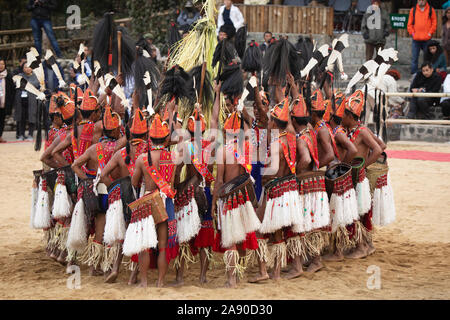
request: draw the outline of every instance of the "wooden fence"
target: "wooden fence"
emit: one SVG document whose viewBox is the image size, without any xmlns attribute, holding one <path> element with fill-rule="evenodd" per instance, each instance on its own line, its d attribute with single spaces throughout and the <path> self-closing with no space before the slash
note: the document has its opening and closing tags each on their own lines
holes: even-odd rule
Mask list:
<svg viewBox="0 0 450 320">
<path fill-rule="evenodd" d="M 443 18 L 445 11 L 446 10 L 440 9 L 435 9 L 436 13 L 437 21 L 437 27 L 435 32 L 432 36 L 432 38 L 441 38 L 442 36 L 442 28 Z M 407 29 L 402 29 L 398 31 L 398 36 L 401 37 L 410 37 L 409 33 L 408 33 Z M 409 14 L 410 10 L 411 9 L 399 9 L 399 13 L 404 14 Z"/>
<path fill-rule="evenodd" d="M 273 5 L 245 5 L 237 4 L 236 6 L 240 9 L 248 26 L 248 32 L 261 32 L 270 31 L 274 33 L 319 34 L 326 34 L 332 37 L 333 31 L 333 23 L 334 15 L 333 8 L 329 7 L 307 7 L 295 6 Z"/>
</svg>

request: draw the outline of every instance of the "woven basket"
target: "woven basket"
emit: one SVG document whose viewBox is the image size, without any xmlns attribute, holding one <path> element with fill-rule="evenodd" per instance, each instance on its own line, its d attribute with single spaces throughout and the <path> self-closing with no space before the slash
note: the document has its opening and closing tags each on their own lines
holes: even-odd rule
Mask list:
<svg viewBox="0 0 450 320">
<path fill-rule="evenodd" d="M 376 162 L 366 168 L 366 175 L 369 181 L 371 193 L 373 194 L 374 190 L 376 186 L 377 179 L 381 176 L 387 174 L 389 169 L 387 163 L 384 164 Z"/>
</svg>

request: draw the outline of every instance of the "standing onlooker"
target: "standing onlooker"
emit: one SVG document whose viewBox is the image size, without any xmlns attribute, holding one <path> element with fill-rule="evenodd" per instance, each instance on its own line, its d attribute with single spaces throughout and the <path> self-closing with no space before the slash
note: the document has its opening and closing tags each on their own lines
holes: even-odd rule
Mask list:
<svg viewBox="0 0 450 320">
<path fill-rule="evenodd" d="M 152 50 L 153 51 L 154 49 L 154 53 L 150 52 L 149 53 L 153 59 L 157 59 L 155 61 L 155 63 L 161 61 L 162 59 L 159 48 L 158 48 L 153 44 L 154 38 L 153 34 L 151 33 L 148 33 L 144 34 L 144 39 L 145 39 Z"/>
<path fill-rule="evenodd" d="M 386 37 L 389 36 L 390 30 L 390 23 L 389 18 L 387 12 L 380 7 L 380 0 L 372 0 L 372 5 L 368 7 L 366 12 L 363 17 L 361 25 L 361 30 L 364 40 L 366 48 L 366 61 L 373 59 L 374 51 L 377 52 L 379 48 L 383 49 L 386 42 Z M 380 19 L 374 19 L 370 17 L 374 17 L 372 16 L 380 14 Z M 379 24 L 376 22 L 380 22 Z"/>
<path fill-rule="evenodd" d="M 184 31 L 188 31 L 194 23 L 196 21 L 201 17 L 199 12 L 194 6 L 192 2 L 193 1 L 188 0 L 185 5 L 183 10 L 180 13 L 177 19 L 177 23 L 178 23 L 180 29 Z"/>
<path fill-rule="evenodd" d="M 59 47 L 54 33 L 52 28 L 51 15 L 51 10 L 55 9 L 57 5 L 55 0 L 29 0 L 27 7 L 28 10 L 32 12 L 31 26 L 36 49 L 42 55 L 42 32 L 41 28 L 43 28 L 54 50 L 57 57 L 61 58 L 62 56 L 61 51 Z"/>
<path fill-rule="evenodd" d="M 219 10 L 217 26 L 217 36 L 219 33 L 220 28 L 221 30 L 222 25 L 233 25 L 236 31 L 240 29 L 240 28 L 244 26 L 244 18 L 239 8 L 233 5 L 231 0 L 224 0 L 224 5 L 221 6 Z"/>
<path fill-rule="evenodd" d="M 264 55 L 266 51 L 269 47 L 270 46 L 270 42 L 273 36 L 272 33 L 273 32 L 267 31 L 264 34 L 264 42 L 260 45 L 260 49 L 263 55 Z"/>
<path fill-rule="evenodd" d="M 4 128 L 6 114 L 7 115 L 11 114 L 13 101 L 14 99 L 15 87 L 13 82 L 11 72 L 10 74 L 6 68 L 6 64 L 4 59 L 0 57 L 0 143 L 5 143 L 6 141 L 2 137 L 3 132 Z"/>
<path fill-rule="evenodd" d="M 444 52 L 446 56 L 447 66 L 449 66 L 450 64 L 450 8 L 447 8 L 443 17 L 442 36 L 442 46 L 444 50 Z"/>
<path fill-rule="evenodd" d="M 441 78 L 433 69 L 431 62 L 424 62 L 421 67 L 421 71 L 416 74 L 410 87 L 412 92 L 439 92 L 441 85 Z M 411 100 L 409 107 L 408 118 L 415 118 L 417 113 L 421 113 L 425 119 L 430 119 L 429 109 L 432 104 L 440 100 L 437 98 L 419 97 L 421 98 L 413 97 Z"/>
<path fill-rule="evenodd" d="M 16 92 L 14 108 L 15 108 L 14 116 L 19 130 L 19 135 L 18 140 L 24 140 L 33 141 L 33 132 L 35 128 L 35 124 L 37 119 L 37 100 L 35 95 L 24 90 L 17 89 Z M 37 78 L 30 67 L 26 64 L 23 65 L 23 71 L 19 74 L 38 89 L 41 87 Z M 26 127 L 28 121 L 28 136 L 25 135 Z"/>
<path fill-rule="evenodd" d="M 410 9 L 407 29 L 413 39 L 412 44 L 412 53 L 411 74 L 418 72 L 418 61 L 420 50 L 425 51 L 427 47 L 428 41 L 432 38 L 432 34 L 436 31 L 437 23 L 436 12 L 427 2 L 427 0 L 418 0 L 417 5 Z"/>
<path fill-rule="evenodd" d="M 424 55 L 424 60 L 426 61 L 430 61 L 432 64 L 434 69 L 441 77 L 443 82 L 446 76 L 446 70 L 447 64 L 446 60 L 445 55 L 442 48 L 438 42 L 434 40 L 430 40 L 432 41 L 429 41 L 427 49 Z"/>
</svg>

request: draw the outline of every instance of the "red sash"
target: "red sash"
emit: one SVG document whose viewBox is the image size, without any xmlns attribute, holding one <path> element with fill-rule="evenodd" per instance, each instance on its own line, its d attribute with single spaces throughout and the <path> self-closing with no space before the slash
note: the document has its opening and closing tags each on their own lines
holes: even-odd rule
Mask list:
<svg viewBox="0 0 450 320">
<path fill-rule="evenodd" d="M 295 174 L 296 170 L 296 140 L 294 135 L 287 133 L 286 136 L 288 146 L 285 145 L 281 140 L 281 138 L 279 141 L 282 147 L 284 155 L 290 169 L 291 173 Z"/>
<path fill-rule="evenodd" d="M 329 124 L 327 123 L 326 122 L 326 127 L 330 135 L 331 140 L 332 142 L 333 150 L 336 157 L 340 160 L 339 155 L 337 148 L 337 147 L 333 133 L 331 128 Z"/>
<path fill-rule="evenodd" d="M 304 140 L 307 144 L 310 154 L 314 161 L 317 168 L 319 168 L 319 164 L 318 151 L 316 136 L 315 137 L 314 131 L 312 131 L 308 129 L 308 130 L 304 131 L 306 132 L 300 136 L 300 139 Z M 306 135 L 306 133 L 309 133 L 309 139 Z"/>
<path fill-rule="evenodd" d="M 132 177 L 135 169 L 135 163 L 137 158 L 143 153 L 147 152 L 147 144 L 146 142 L 142 142 L 136 145 L 134 160 L 130 158 L 130 162 L 127 166 L 127 168 L 130 174 Z M 121 154 L 124 162 L 127 156 L 126 147 L 125 147 L 121 149 Z"/>
<path fill-rule="evenodd" d="M 233 154 L 236 160 L 239 164 L 243 166 L 247 173 L 251 174 L 252 169 L 251 158 L 251 153 L 252 155 L 250 143 L 247 141 L 245 141 L 244 148 L 244 157 L 239 153 L 236 147 L 236 143 L 234 142 L 231 144 L 226 146 L 227 151 L 231 151 Z"/>
<path fill-rule="evenodd" d="M 176 193 L 170 186 L 168 182 L 164 179 L 157 169 L 152 165 L 153 166 L 149 166 L 147 154 L 143 158 L 143 159 L 146 169 L 150 176 L 157 186 L 166 196 L 170 198 L 174 198 Z"/>
<path fill-rule="evenodd" d="M 356 140 L 356 139 L 361 131 L 367 129 L 359 124 L 356 128 L 348 133 L 348 138 L 353 142 L 357 141 Z"/>
<path fill-rule="evenodd" d="M 67 162 L 70 164 L 72 164 L 74 160 L 73 147 L 72 143 L 71 145 L 62 152 L 62 154 Z M 59 135 L 61 141 L 64 141 L 66 138 L 67 134 L 67 130 L 71 128 L 67 127 L 63 127 L 58 131 L 58 135 Z"/>
<path fill-rule="evenodd" d="M 194 145 L 191 141 L 188 145 L 192 163 L 201 176 L 205 179 L 206 183 L 209 184 L 215 180 L 215 179 L 211 172 L 208 170 L 206 161 L 202 161 L 203 159 L 203 152 L 204 152 L 203 148 L 207 146 L 204 140 L 202 140 L 202 159 L 198 159 L 195 155 Z"/>
<path fill-rule="evenodd" d="M 48 132 L 48 139 L 45 143 L 45 149 L 46 149 L 52 144 L 58 133 L 59 129 L 53 128 L 51 128 Z"/>
<path fill-rule="evenodd" d="M 75 159 L 76 159 L 83 154 L 89 148 L 92 143 L 92 141 L 94 129 L 95 124 L 92 122 L 88 122 L 83 125 L 83 128 L 79 138 L 80 142 L 80 145 L 78 149 L 78 144 L 76 139 L 75 138 L 73 132 L 73 128 L 72 131 L 72 144 L 73 152 Z"/>
</svg>

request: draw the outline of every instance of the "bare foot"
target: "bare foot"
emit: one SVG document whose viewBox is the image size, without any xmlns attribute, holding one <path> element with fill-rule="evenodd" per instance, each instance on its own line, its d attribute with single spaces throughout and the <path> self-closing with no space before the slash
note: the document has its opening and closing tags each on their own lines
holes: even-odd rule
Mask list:
<svg viewBox="0 0 450 320">
<path fill-rule="evenodd" d="M 117 271 L 113 271 L 106 277 L 105 282 L 106 283 L 114 283 L 116 280 L 118 276 L 118 272 Z"/>
<path fill-rule="evenodd" d="M 357 247 L 355 250 L 346 255 L 345 256 L 346 259 L 359 259 L 363 258 L 367 256 L 367 254 L 366 250 L 363 249 L 363 247 Z"/>
<path fill-rule="evenodd" d="M 156 287 L 161 288 L 163 288 L 165 285 L 163 281 L 159 281 L 159 279 L 156 284 Z"/>
<path fill-rule="evenodd" d="M 303 274 L 303 270 L 298 271 L 293 268 L 292 268 L 290 272 L 289 273 L 282 277 L 285 279 L 289 279 L 288 280 L 296 278 L 302 275 Z"/>
<path fill-rule="evenodd" d="M 324 267 L 324 265 L 319 261 L 313 261 L 309 266 L 305 272 L 314 273 L 318 271 Z"/>
<path fill-rule="evenodd" d="M 91 267 L 89 272 L 89 276 L 101 276 L 105 274 L 100 270 L 95 270 L 95 268 Z"/>
<path fill-rule="evenodd" d="M 138 286 L 138 287 L 143 288 L 147 288 L 148 284 L 147 285 L 147 280 L 141 280 L 141 281 Z"/>
<path fill-rule="evenodd" d="M 233 288 L 233 289 L 237 288 L 237 287 L 236 283 L 230 283 L 228 280 L 226 283 L 225 281 L 224 288 Z"/>
<path fill-rule="evenodd" d="M 256 283 L 264 281 L 270 279 L 269 274 L 266 273 L 265 275 L 259 275 L 256 277 L 249 280 L 247 281 L 250 283 Z"/>
<path fill-rule="evenodd" d="M 138 271 L 137 269 L 132 271 L 128 282 L 128 285 L 133 285 L 137 283 L 137 279 Z"/>
<path fill-rule="evenodd" d="M 63 253 L 61 253 L 57 259 L 56 261 L 62 265 L 65 266 L 67 265 L 66 259 L 66 255 Z"/>
<path fill-rule="evenodd" d="M 293 267 L 292 266 L 288 266 L 282 269 L 281 270 L 282 273 L 288 273 L 292 271 Z"/>
<path fill-rule="evenodd" d="M 332 261 L 336 262 L 345 260 L 344 259 L 344 255 L 343 254 L 339 252 L 336 252 L 332 254 L 327 254 L 321 257 L 325 261 Z"/>
<path fill-rule="evenodd" d="M 167 284 L 168 287 L 179 287 L 183 285 L 184 285 L 184 280 L 176 280 Z"/>
<path fill-rule="evenodd" d="M 369 245 L 368 243 L 367 250 L 367 255 L 369 255 L 373 254 L 376 250 L 372 243 L 370 243 Z"/>
<path fill-rule="evenodd" d="M 199 278 L 199 283 L 202 284 L 206 284 L 208 282 L 206 276 L 202 277 Z"/>
</svg>

